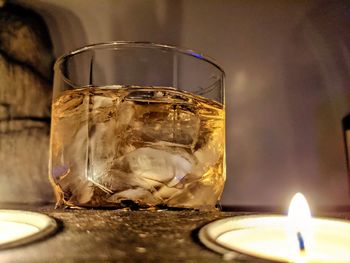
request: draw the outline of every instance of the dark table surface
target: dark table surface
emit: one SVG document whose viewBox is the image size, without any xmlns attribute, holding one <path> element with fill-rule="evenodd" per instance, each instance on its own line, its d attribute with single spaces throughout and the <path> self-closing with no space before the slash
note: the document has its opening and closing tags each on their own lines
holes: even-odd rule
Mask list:
<svg viewBox="0 0 350 263">
<path fill-rule="evenodd" d="M 197 235 L 200 228 L 204 225 L 214 220 L 227 217 L 245 214 L 245 211 L 225 212 L 216 211 L 212 212 L 190 211 L 166 211 L 162 210 L 150 211 L 97 210 L 56 210 L 51 207 L 28 207 L 24 209 L 39 212 L 49 215 L 57 220 L 59 228 L 55 234 L 36 242 L 15 248 L 0 250 L 0 262 L 225 262 L 225 257 L 209 250 L 200 243 Z M 350 212 L 344 211 L 340 212 L 329 212 L 325 215 L 346 219 L 350 219 Z"/>
</svg>

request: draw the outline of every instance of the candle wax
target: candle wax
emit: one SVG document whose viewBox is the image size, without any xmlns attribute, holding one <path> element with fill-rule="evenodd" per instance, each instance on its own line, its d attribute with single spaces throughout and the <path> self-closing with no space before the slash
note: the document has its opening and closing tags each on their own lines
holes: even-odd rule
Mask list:
<svg viewBox="0 0 350 263">
<path fill-rule="evenodd" d="M 0 245 L 10 242 L 29 236 L 38 232 L 39 232 L 39 228 L 35 227 L 35 226 L 23 223 L 14 222 L 8 221 L 0 221 Z"/>
</svg>

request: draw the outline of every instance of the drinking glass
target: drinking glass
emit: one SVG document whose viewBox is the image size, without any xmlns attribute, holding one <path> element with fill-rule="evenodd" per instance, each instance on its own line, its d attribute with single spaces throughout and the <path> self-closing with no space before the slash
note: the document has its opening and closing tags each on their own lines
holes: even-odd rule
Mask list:
<svg viewBox="0 0 350 263">
<path fill-rule="evenodd" d="M 172 46 L 141 42 L 112 42 L 86 46 L 60 57 L 56 62 L 54 68 L 54 90 L 53 95 L 50 152 L 50 180 L 55 190 L 58 206 L 77 207 L 154 208 L 180 208 L 213 209 L 219 200 L 223 190 L 225 179 L 225 126 L 224 103 L 224 71 L 211 59 L 199 53 Z"/>
</svg>

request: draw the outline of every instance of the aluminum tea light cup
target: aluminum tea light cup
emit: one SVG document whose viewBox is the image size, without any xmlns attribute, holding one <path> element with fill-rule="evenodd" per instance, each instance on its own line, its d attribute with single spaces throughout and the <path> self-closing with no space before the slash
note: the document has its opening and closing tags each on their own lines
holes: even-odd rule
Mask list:
<svg viewBox="0 0 350 263">
<path fill-rule="evenodd" d="M 288 216 L 276 215 L 267 215 L 263 214 L 232 217 L 212 222 L 201 229 L 199 235 L 200 240 L 209 248 L 215 251 L 223 254 L 227 257 L 234 258 L 256 259 L 277 262 L 350 262 L 350 222 L 345 220 L 322 218 L 312 218 L 306 201 L 299 193 L 292 199 Z"/>
</svg>

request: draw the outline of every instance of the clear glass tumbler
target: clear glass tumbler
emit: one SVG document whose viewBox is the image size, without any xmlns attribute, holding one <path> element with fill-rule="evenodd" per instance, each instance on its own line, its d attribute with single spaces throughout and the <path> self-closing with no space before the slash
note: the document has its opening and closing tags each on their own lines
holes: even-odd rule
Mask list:
<svg viewBox="0 0 350 263">
<path fill-rule="evenodd" d="M 50 160 L 50 178 L 56 193 L 58 206 L 78 207 L 151 208 L 155 207 L 162 208 L 173 207 L 180 208 L 213 209 L 219 200 L 223 190 L 225 179 L 225 126 L 224 103 L 224 71 L 210 59 L 198 53 L 171 46 L 140 42 L 111 42 L 87 46 L 60 57 L 55 64 L 54 86 L 52 113 Z"/>
</svg>

